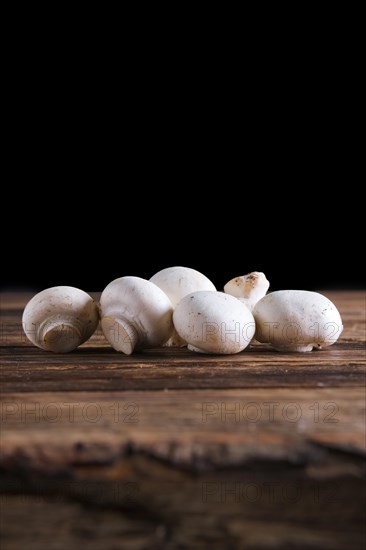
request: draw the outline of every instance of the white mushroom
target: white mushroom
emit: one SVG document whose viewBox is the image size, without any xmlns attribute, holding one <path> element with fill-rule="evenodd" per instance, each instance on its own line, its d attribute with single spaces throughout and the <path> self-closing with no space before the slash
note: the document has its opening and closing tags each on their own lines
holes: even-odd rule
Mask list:
<svg viewBox="0 0 366 550">
<path fill-rule="evenodd" d="M 247 307 L 234 297 L 220 292 L 206 291 L 198 291 L 185 296 L 179 303 L 174 311 L 173 318 L 174 325 L 180 337 L 188 342 L 188 348 L 194 351 L 204 353 L 229 354 L 237 353 L 243 350 L 252 340 L 255 330 L 255 324 L 253 316 Z"/>
<path fill-rule="evenodd" d="M 40 348 L 58 353 L 71 351 L 90 338 L 96 329 L 99 321 L 98 308 L 91 296 L 79 289 L 68 286 L 58 286 L 44 290 L 37 294 L 29 301 L 24 310 L 22 319 L 23 329 L 29 340 Z"/>
<path fill-rule="evenodd" d="M 217 291 L 212 282 L 203 274 L 191 268 L 179 266 L 174 266 L 162 270 L 155 274 L 150 280 L 165 292 L 169 298 L 174 308 L 183 297 L 193 292 L 204 290 L 209 291 Z M 172 336 L 164 345 L 169 346 L 183 346 L 188 343 L 180 337 L 174 329 Z"/>
<path fill-rule="evenodd" d="M 249 274 L 237 277 L 229 281 L 224 287 L 224 292 L 238 298 L 252 311 L 256 303 L 263 297 L 264 297 L 269 288 L 270 284 L 263 272 L 251 272 Z"/>
<path fill-rule="evenodd" d="M 255 337 L 259 342 L 272 344 L 277 351 L 299 352 L 306 352 L 316 348 L 332 345 L 339 337 L 343 329 L 341 317 L 335 305 L 326 297 L 316 292 L 293 290 L 284 290 L 268 294 L 257 303 L 253 311 L 257 327 Z"/>
<path fill-rule="evenodd" d="M 112 281 L 103 291 L 100 301 L 101 323 L 104 334 L 114 349 L 129 355 L 135 350 L 159 346 L 169 338 L 173 330 L 172 317 L 173 310 L 170 300 L 163 291 L 151 282 L 138 277 L 126 276 Z"/>
</svg>

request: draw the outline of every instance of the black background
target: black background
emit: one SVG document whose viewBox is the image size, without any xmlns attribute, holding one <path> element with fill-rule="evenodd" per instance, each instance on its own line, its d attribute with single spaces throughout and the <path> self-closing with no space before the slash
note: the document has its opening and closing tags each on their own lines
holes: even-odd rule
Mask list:
<svg viewBox="0 0 366 550">
<path fill-rule="evenodd" d="M 271 283 L 271 290 L 286 288 L 318 289 L 339 288 L 362 288 L 364 280 L 362 237 L 362 223 L 355 212 L 360 208 L 354 196 L 333 197 L 326 187 L 321 195 L 308 181 L 292 186 L 293 197 L 289 197 L 287 191 L 278 189 L 275 180 L 271 192 L 266 191 L 262 182 L 253 183 L 250 176 L 227 174 L 225 165 L 220 176 L 210 171 L 206 179 L 217 178 L 218 194 L 208 180 L 190 184 L 188 175 L 179 178 L 172 172 L 165 191 L 159 189 L 158 167 L 152 167 L 152 175 L 146 174 L 148 182 L 146 190 L 139 181 L 133 181 L 121 172 L 115 183 L 101 172 L 96 191 L 89 188 L 86 181 L 70 185 L 62 178 L 55 182 L 51 178 L 43 192 L 31 188 L 28 196 L 14 197 L 14 205 L 7 206 L 15 211 L 10 228 L 6 223 L 3 230 L 2 259 L 2 290 L 21 288 L 36 290 L 62 284 L 76 286 L 88 291 L 101 290 L 113 279 L 125 275 L 135 275 L 148 278 L 164 267 L 175 265 L 189 266 L 205 273 L 219 289 L 232 277 L 255 270 L 264 271 Z M 82 185 L 82 201 L 76 199 L 76 185 Z M 346 210 L 354 213 L 353 219 L 346 221 Z M 88 170 L 88 178 L 96 176 Z M 23 202 L 19 213 L 18 200 Z"/>
<path fill-rule="evenodd" d="M 175 265 L 190 266 L 205 273 L 220 290 L 230 278 L 256 270 L 265 272 L 273 290 L 284 288 L 322 289 L 333 288 L 360 288 L 364 286 L 364 207 L 358 192 L 360 145 L 354 125 L 358 115 L 352 68 L 346 58 L 334 54 L 325 65 L 308 51 L 298 52 L 303 62 L 271 57 L 271 51 L 264 52 L 259 65 L 255 61 L 242 72 L 221 64 L 226 78 L 217 81 L 217 61 L 203 72 L 188 67 L 166 71 L 145 59 L 146 80 L 131 78 L 133 63 L 122 72 L 107 66 L 106 58 L 87 56 L 80 63 L 62 49 L 59 57 L 54 49 L 52 63 L 37 63 L 35 57 L 27 57 L 27 50 L 22 51 L 14 80 L 9 79 L 8 123 L 6 137 L 1 226 L 1 280 L 2 290 L 23 288 L 36 290 L 55 285 L 72 285 L 87 290 L 101 290 L 113 279 L 127 274 L 148 278 L 164 267 Z"/>
</svg>

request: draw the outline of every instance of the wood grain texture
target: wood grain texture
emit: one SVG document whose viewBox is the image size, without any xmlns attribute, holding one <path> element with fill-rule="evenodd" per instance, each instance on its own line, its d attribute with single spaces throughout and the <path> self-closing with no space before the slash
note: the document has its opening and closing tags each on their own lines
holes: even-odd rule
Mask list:
<svg viewBox="0 0 366 550">
<path fill-rule="evenodd" d="M 85 391 L 190 389 L 205 388 L 278 387 L 303 387 L 354 386 L 363 382 L 365 375 L 365 293 L 326 293 L 340 308 L 345 327 L 339 343 L 329 348 L 306 354 L 281 354 L 274 352 L 266 345 L 255 345 L 237 355 L 225 356 L 201 356 L 184 349 L 166 349 L 150 350 L 128 357 L 114 351 L 106 341 L 100 329 L 88 342 L 70 354 L 64 355 L 45 352 L 31 345 L 26 338 L 21 327 L 21 312 L 30 295 L 4 295 L 2 302 L 3 307 L 2 314 L 1 383 L 2 391 L 47 391 L 58 390 L 72 391 L 77 385 Z"/>
<path fill-rule="evenodd" d="M 0 491 L 2 550 L 79 548 L 83 544 L 94 550 L 122 548 L 177 550 L 187 549 L 364 548 L 365 494 L 365 364 L 365 292 L 335 292 L 327 294 L 340 309 L 345 328 L 340 341 L 331 348 L 306 354 L 279 354 L 264 345 L 256 345 L 235 356 L 201 356 L 182 349 L 155 349 L 129 357 L 113 352 L 99 330 L 88 343 L 68 355 L 50 354 L 31 346 L 20 330 L 21 313 L 29 294 L 1 295 L 1 419 Z"/>
</svg>

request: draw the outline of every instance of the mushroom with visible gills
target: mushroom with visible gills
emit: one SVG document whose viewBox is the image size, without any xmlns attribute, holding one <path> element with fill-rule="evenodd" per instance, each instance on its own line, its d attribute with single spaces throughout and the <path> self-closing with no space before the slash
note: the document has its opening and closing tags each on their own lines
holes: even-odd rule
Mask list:
<svg viewBox="0 0 366 550">
<path fill-rule="evenodd" d="M 171 302 L 174 309 L 180 300 L 190 293 L 198 291 L 217 291 L 212 282 L 204 275 L 198 271 L 190 268 L 179 266 L 174 266 L 162 270 L 156 273 L 150 280 L 165 292 Z M 172 336 L 164 345 L 167 346 L 184 346 L 188 344 L 180 337 L 174 329 Z"/>
<path fill-rule="evenodd" d="M 43 290 L 34 296 L 27 304 L 24 310 L 22 319 L 23 329 L 29 340 L 37 346 L 45 350 L 59 353 L 70 352 L 90 338 L 97 328 L 99 320 L 98 308 L 91 296 L 80 289 L 68 286 L 58 286 Z"/>
<path fill-rule="evenodd" d="M 203 353 L 226 354 L 238 353 L 247 347 L 253 337 L 255 330 L 255 323 L 252 313 L 244 304 L 234 297 L 220 292 L 206 291 L 198 291 L 185 296 L 179 303 L 174 311 L 173 318 L 174 325 L 180 337 L 186 341 L 190 350 Z"/>
<path fill-rule="evenodd" d="M 314 348 L 318 349 L 335 343 L 343 330 L 342 319 L 335 305 L 327 298 L 319 293 L 299 290 L 284 290 L 271 293 L 262 298 L 255 306 L 253 312 L 257 327 L 255 337 L 259 342 L 271 344 L 277 351 L 288 352 L 308 352 Z"/>
<path fill-rule="evenodd" d="M 101 296 L 100 303 L 101 324 L 104 334 L 114 349 L 129 355 L 135 350 L 155 347 L 161 345 L 171 336 L 173 329 L 172 317 L 173 309 L 171 302 L 165 293 L 153 283 L 142 278 L 131 276 L 125 276 L 112 281 L 104 290 Z"/>
</svg>

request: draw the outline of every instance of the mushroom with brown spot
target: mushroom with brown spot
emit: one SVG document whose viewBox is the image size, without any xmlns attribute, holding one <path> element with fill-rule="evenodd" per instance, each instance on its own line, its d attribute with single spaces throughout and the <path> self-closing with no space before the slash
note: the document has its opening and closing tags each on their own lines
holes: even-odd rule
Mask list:
<svg viewBox="0 0 366 550">
<path fill-rule="evenodd" d="M 252 310 L 257 302 L 264 297 L 269 288 L 270 284 L 263 272 L 255 272 L 257 271 L 242 276 L 236 277 L 228 282 L 224 287 L 224 292 L 238 298 L 251 310 Z"/>
<path fill-rule="evenodd" d="M 335 344 L 343 329 L 342 321 L 339 311 L 331 301 L 320 293 L 298 290 L 283 290 L 270 293 L 257 302 L 253 310 L 253 314 L 256 321 L 256 330 L 255 337 L 259 342 L 271 344 L 277 351 L 286 352 L 306 352 Z"/>
</svg>

